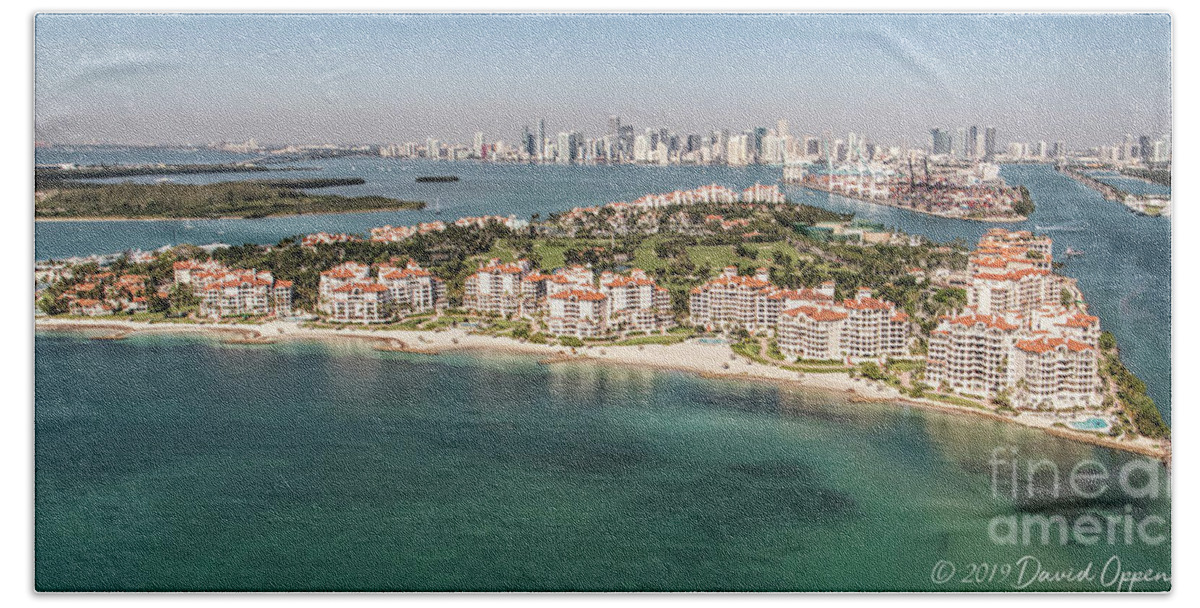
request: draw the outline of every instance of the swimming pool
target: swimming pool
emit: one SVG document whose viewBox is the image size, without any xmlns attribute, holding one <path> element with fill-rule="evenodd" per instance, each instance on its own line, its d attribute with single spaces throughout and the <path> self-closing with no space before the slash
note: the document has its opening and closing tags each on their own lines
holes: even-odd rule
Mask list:
<svg viewBox="0 0 1200 608">
<path fill-rule="evenodd" d="M 1077 430 L 1092 431 L 1102 431 L 1109 428 L 1109 424 L 1107 421 L 1100 418 L 1093 417 L 1082 421 L 1076 421 L 1069 423 L 1070 427 Z"/>
</svg>

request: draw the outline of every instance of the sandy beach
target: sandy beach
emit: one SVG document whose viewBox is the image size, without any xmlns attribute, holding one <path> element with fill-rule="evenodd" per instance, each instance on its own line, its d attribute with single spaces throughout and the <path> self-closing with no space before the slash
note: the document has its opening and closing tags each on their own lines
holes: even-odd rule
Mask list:
<svg viewBox="0 0 1200 608">
<path fill-rule="evenodd" d="M 344 344 L 370 342 L 377 350 L 421 353 L 433 355 L 451 351 L 507 352 L 540 356 L 545 364 L 579 361 L 590 361 L 689 372 L 708 378 L 765 381 L 847 395 L 851 401 L 868 401 L 916 407 L 1013 423 L 1042 430 L 1051 435 L 1104 447 L 1136 453 L 1170 463 L 1170 442 L 1144 438 L 1118 440 L 1099 435 L 1054 426 L 1060 419 L 1051 414 L 1025 412 L 1016 416 L 1004 415 L 988 409 L 956 405 L 930 399 L 916 399 L 901 394 L 895 387 L 861 377 L 852 379 L 847 373 L 802 373 L 753 362 L 732 352 L 728 346 L 688 341 L 681 344 L 624 346 L 595 345 L 574 349 L 558 345 L 540 345 L 504 337 L 473 334 L 462 328 L 437 331 L 344 328 L 340 329 L 304 327 L 294 322 L 272 321 L 254 325 L 210 323 L 154 323 L 113 319 L 68 319 L 36 318 L 36 330 L 82 331 L 97 332 L 95 339 L 120 340 L 135 334 L 175 333 L 222 336 L 224 342 L 235 344 L 266 344 L 291 340 L 313 340 Z"/>
</svg>

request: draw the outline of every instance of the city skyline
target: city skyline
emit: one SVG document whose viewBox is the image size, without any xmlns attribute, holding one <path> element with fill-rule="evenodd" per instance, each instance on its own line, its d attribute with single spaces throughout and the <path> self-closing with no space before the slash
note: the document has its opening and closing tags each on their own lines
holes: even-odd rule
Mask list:
<svg viewBox="0 0 1200 608">
<path fill-rule="evenodd" d="M 546 119 L 548 137 L 567 130 L 602 136 L 610 114 L 640 128 L 666 126 L 681 134 L 750 129 L 788 119 L 794 134 L 857 131 L 878 140 L 922 147 L 932 126 L 994 125 L 1009 140 L 1061 139 L 1071 146 L 1099 145 L 1132 134 L 1170 134 L 1171 121 L 1169 15 L 824 15 L 39 15 L 36 22 L 35 138 L 56 143 L 199 143 L 215 141 L 342 142 L 382 143 L 437 138 L 468 142 L 477 130 L 514 143 L 524 126 Z"/>
</svg>

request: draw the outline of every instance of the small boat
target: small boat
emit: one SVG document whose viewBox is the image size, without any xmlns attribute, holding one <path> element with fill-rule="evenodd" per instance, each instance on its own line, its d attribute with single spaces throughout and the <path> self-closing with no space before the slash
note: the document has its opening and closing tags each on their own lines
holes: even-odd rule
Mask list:
<svg viewBox="0 0 1200 608">
<path fill-rule="evenodd" d="M 415 181 L 419 183 L 432 182 L 455 182 L 459 181 L 459 177 L 455 175 L 448 175 L 444 176 L 419 176 L 415 178 Z"/>
<path fill-rule="evenodd" d="M 1063 254 L 1067 257 L 1076 257 L 1085 255 L 1083 251 L 1076 250 L 1070 247 L 1069 246 Z"/>
</svg>

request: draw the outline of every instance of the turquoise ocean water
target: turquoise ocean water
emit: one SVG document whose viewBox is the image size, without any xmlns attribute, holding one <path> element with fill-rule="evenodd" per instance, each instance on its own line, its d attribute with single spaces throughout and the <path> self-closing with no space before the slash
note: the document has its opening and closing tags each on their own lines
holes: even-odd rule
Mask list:
<svg viewBox="0 0 1200 608">
<path fill-rule="evenodd" d="M 1065 473 L 1077 462 L 1095 459 L 1114 471 L 1135 457 L 1053 438 L 1014 425 L 879 404 L 848 403 L 839 395 L 788 390 L 770 384 L 704 380 L 691 375 L 585 363 L 544 366 L 524 357 L 449 355 L 434 357 L 311 344 L 233 347 L 195 338 L 139 337 L 120 342 L 90 340 L 84 335 L 44 333 L 36 339 L 36 577 L 42 589 L 573 590 L 847 590 L 1004 589 L 1007 582 L 963 583 L 969 563 L 1011 563 L 1033 554 L 1049 569 L 1099 567 L 1117 554 L 1125 569 L 1170 570 L 1167 545 L 1134 544 L 998 546 L 988 538 L 991 518 L 1047 511 L 1073 518 L 1090 510 L 1119 514 L 1127 502 L 1136 517 L 1169 514 L 1169 499 L 1126 500 L 1119 494 L 1081 503 L 1065 495 L 1035 508 L 992 490 L 991 450 L 1013 446 L 1023 459 L 1048 459 Z M 956 564 L 958 576 L 941 586 L 932 582 L 933 567 L 942 559 Z M 1042 590 L 1103 588 L 1094 583 L 1035 585 Z"/>
</svg>

